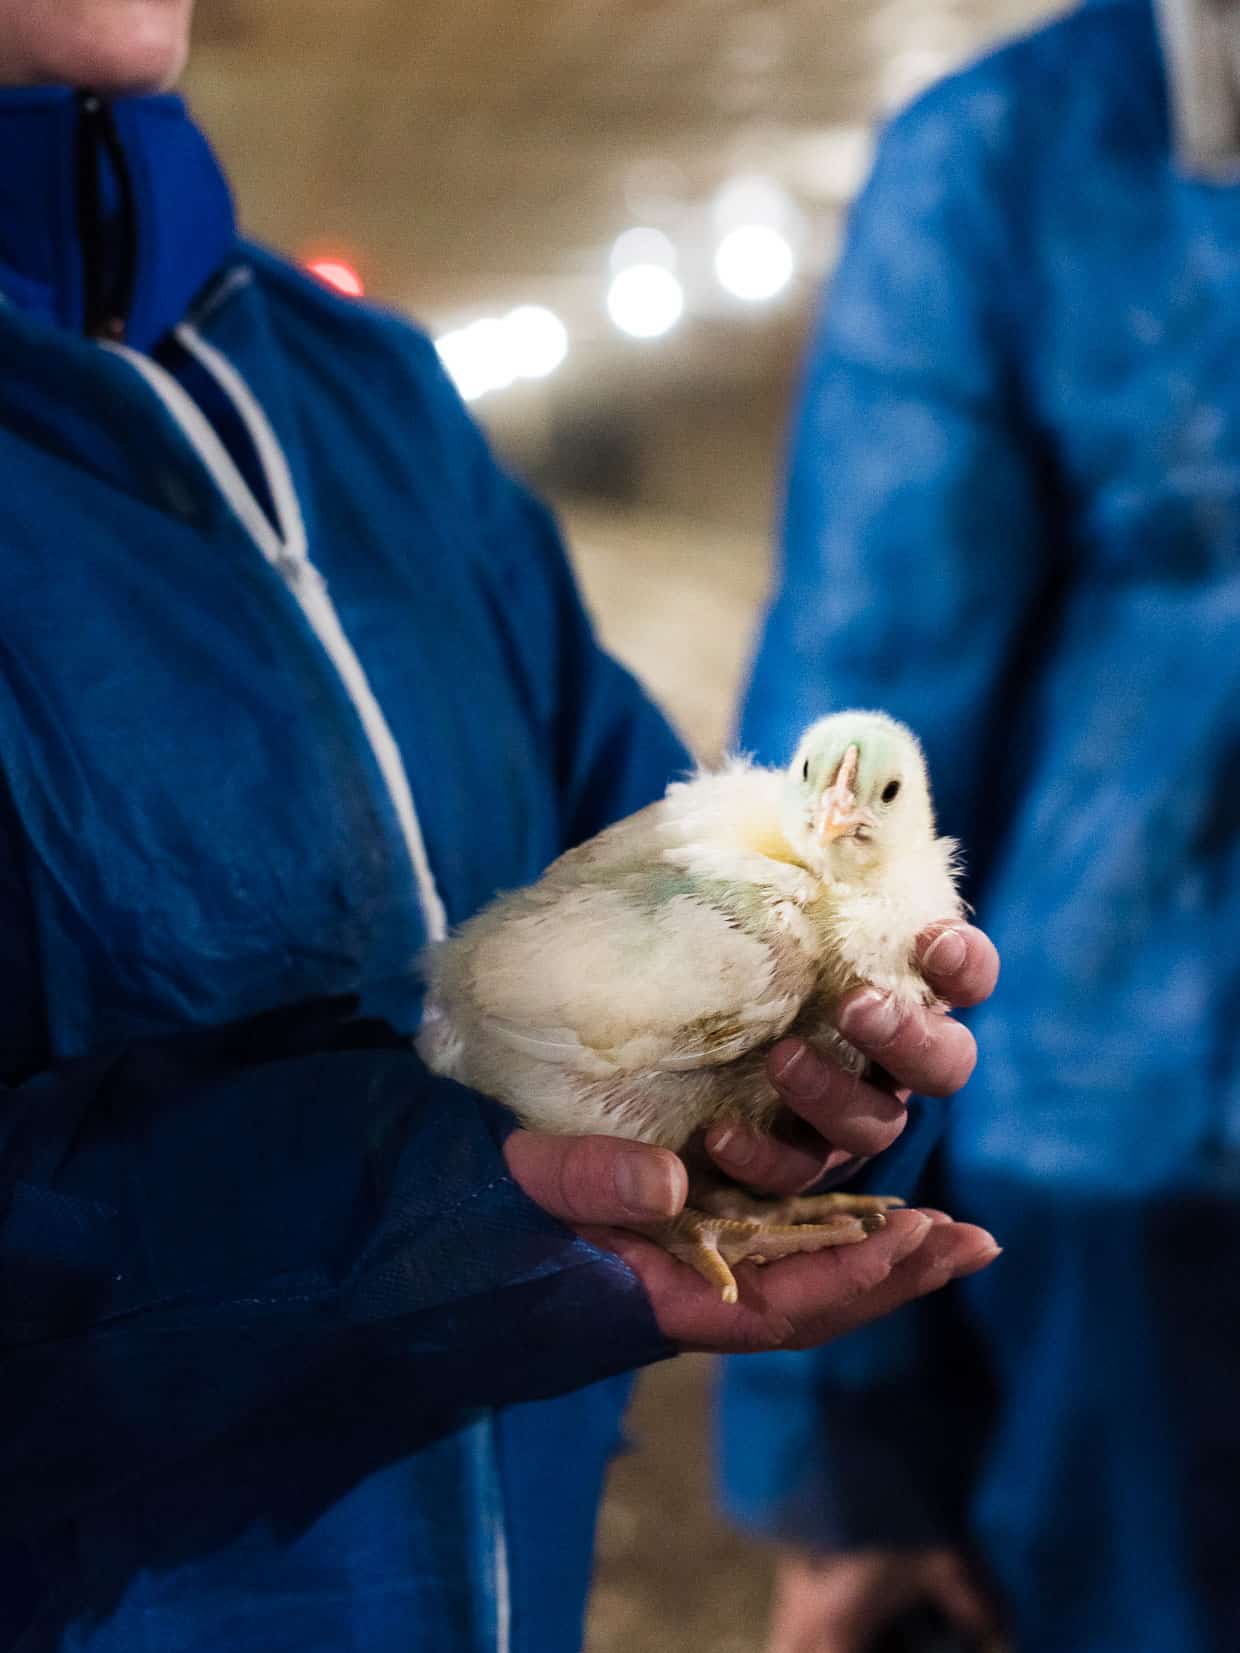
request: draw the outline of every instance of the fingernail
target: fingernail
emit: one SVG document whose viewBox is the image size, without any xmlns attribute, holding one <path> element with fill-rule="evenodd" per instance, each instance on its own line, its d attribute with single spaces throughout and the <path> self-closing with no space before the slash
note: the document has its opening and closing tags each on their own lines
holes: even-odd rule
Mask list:
<svg viewBox="0 0 1240 1653">
<path fill-rule="evenodd" d="M 806 1046 L 802 1044 L 786 1062 L 776 1066 L 775 1077 L 780 1089 L 790 1096 L 799 1099 L 807 1099 L 817 1097 L 823 1089 L 823 1076 L 821 1063 Z"/>
<path fill-rule="evenodd" d="M 754 1156 L 756 1145 L 754 1140 L 747 1132 L 734 1129 L 725 1129 L 714 1143 L 712 1153 L 715 1158 L 725 1157 L 731 1166 L 740 1168 L 749 1164 Z"/>
<path fill-rule="evenodd" d="M 920 1246 L 933 1226 L 929 1218 L 918 1212 L 913 1214 L 915 1221 L 905 1226 L 902 1234 L 893 1249 L 893 1264 L 902 1261 Z"/>
<path fill-rule="evenodd" d="M 967 946 L 963 935 L 958 930 L 950 929 L 942 932 L 931 945 L 924 956 L 923 966 L 935 973 L 942 975 L 954 973 L 964 965 L 967 955 Z"/>
<path fill-rule="evenodd" d="M 781 1052 L 772 1063 L 772 1072 L 775 1079 L 782 1084 L 800 1068 L 804 1066 L 808 1048 L 804 1043 L 790 1042 L 781 1048 Z"/>
<path fill-rule="evenodd" d="M 989 1245 L 981 1248 L 959 1262 L 952 1271 L 952 1278 L 958 1278 L 976 1272 L 987 1266 L 1002 1254 L 1003 1248 L 992 1240 Z"/>
<path fill-rule="evenodd" d="M 614 1173 L 614 1187 L 620 1202 L 635 1216 L 656 1218 L 674 1216 L 679 1209 L 680 1185 L 673 1166 L 661 1157 L 652 1157 L 647 1151 L 641 1150 L 626 1155 L 619 1160 Z"/>
<path fill-rule="evenodd" d="M 875 990 L 868 990 L 844 1007 L 839 1019 L 840 1030 L 854 1043 L 859 1045 L 880 1048 L 891 1042 L 899 1031 L 904 1018 L 902 1009 L 892 997 Z"/>
</svg>

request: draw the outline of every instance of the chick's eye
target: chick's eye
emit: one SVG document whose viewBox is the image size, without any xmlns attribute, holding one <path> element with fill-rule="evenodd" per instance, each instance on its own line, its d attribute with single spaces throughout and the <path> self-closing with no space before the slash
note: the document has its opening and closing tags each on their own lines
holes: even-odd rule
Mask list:
<svg viewBox="0 0 1240 1653">
<path fill-rule="evenodd" d="M 899 780 L 893 779 L 886 784 L 881 794 L 881 801 L 885 803 L 891 803 L 896 797 L 900 790 L 900 784 Z"/>
<path fill-rule="evenodd" d="M 803 764 L 802 776 L 804 780 L 808 780 L 809 772 L 809 761 L 807 757 Z"/>
</svg>

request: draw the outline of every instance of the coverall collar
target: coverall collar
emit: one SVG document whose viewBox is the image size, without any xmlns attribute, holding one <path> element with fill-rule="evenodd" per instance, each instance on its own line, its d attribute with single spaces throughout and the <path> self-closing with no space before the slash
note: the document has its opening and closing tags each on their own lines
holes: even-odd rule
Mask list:
<svg viewBox="0 0 1240 1653">
<path fill-rule="evenodd" d="M 231 193 L 210 148 L 177 95 L 105 100 L 66 87 L 0 90 L 0 299 L 60 327 L 149 351 L 182 316 L 204 285 L 228 262 L 237 244 Z"/>
</svg>

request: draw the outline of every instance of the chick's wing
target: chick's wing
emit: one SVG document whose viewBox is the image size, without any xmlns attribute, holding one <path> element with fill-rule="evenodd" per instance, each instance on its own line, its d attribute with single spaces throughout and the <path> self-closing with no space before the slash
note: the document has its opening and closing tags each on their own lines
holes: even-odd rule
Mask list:
<svg viewBox="0 0 1240 1653">
<path fill-rule="evenodd" d="M 642 869 L 605 883 L 541 886 L 511 899 L 477 938 L 468 967 L 470 994 L 493 1035 L 529 1055 L 591 1073 L 652 1069 L 675 1071 L 722 1064 L 778 1036 L 789 1026 L 814 982 L 810 958 L 769 911 L 741 892 L 711 889 L 672 869 Z"/>
</svg>

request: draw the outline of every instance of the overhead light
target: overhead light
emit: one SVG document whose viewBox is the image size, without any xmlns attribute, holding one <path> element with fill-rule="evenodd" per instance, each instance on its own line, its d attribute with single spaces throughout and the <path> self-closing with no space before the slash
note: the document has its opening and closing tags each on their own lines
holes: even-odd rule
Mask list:
<svg viewBox="0 0 1240 1653">
<path fill-rule="evenodd" d="M 363 280 L 355 267 L 343 258 L 323 257 L 307 261 L 306 269 L 335 290 L 350 297 L 362 297 L 365 291 Z"/>
<path fill-rule="evenodd" d="M 496 352 L 493 345 L 495 321 L 480 320 L 450 331 L 435 339 L 436 347 L 445 368 L 465 400 L 470 403 L 487 392 L 511 381 L 499 373 Z"/>
<path fill-rule="evenodd" d="M 564 359 L 568 349 L 568 332 L 558 317 L 544 306 L 519 306 L 502 318 L 484 317 L 439 336 L 435 342 L 440 358 L 463 398 L 470 403 L 490 391 L 505 389 L 518 379 L 541 379 L 554 372 Z"/>
<path fill-rule="evenodd" d="M 563 362 L 568 350 L 568 333 L 562 321 L 550 310 L 543 306 L 527 305 L 513 309 L 504 320 L 503 324 L 516 378 L 539 379 L 547 377 Z"/>
<path fill-rule="evenodd" d="M 639 339 L 656 338 L 668 332 L 680 318 L 684 309 L 684 292 L 680 282 L 670 270 L 658 264 L 640 263 L 619 270 L 613 278 L 607 297 L 607 308 L 614 323 L 624 333 Z"/>
<path fill-rule="evenodd" d="M 731 230 L 720 241 L 715 254 L 715 270 L 720 283 L 728 292 L 747 302 L 759 302 L 771 299 L 787 286 L 795 267 L 795 255 L 787 239 L 776 229 L 760 224 L 748 224 Z"/>
</svg>

